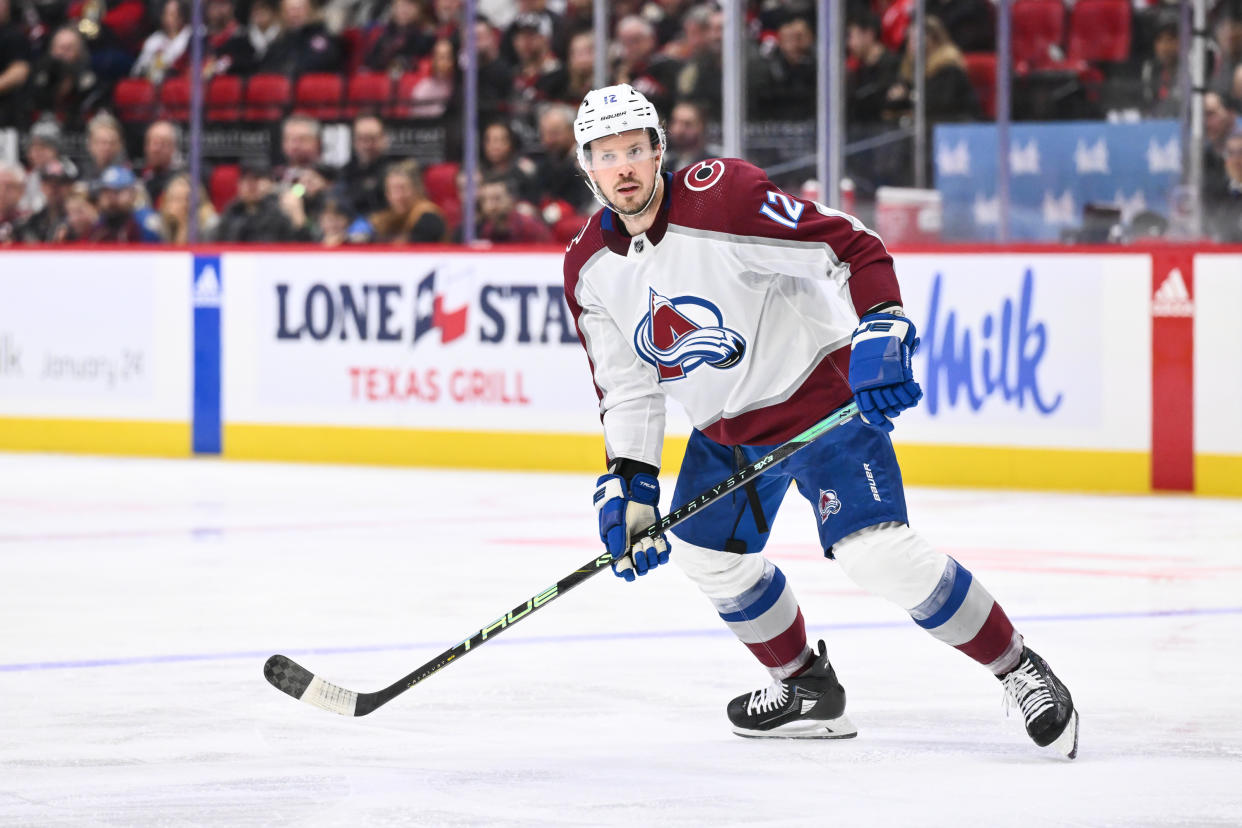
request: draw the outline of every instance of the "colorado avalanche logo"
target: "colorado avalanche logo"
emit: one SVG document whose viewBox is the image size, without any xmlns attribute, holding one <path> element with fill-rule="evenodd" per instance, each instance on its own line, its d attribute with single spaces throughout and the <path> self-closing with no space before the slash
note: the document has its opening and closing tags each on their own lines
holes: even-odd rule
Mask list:
<svg viewBox="0 0 1242 828">
<path fill-rule="evenodd" d="M 634 339 L 637 352 L 642 359 L 656 367 L 661 381 L 681 379 L 700 365 L 706 364 L 718 369 L 727 369 L 738 363 L 745 354 L 746 342 L 740 334 L 724 326 L 722 314 L 714 304 L 695 296 L 685 296 L 669 299 L 650 289 L 650 309 L 637 326 Z"/>
<path fill-rule="evenodd" d="M 820 490 L 818 509 L 821 523 L 825 523 L 828 517 L 839 512 L 842 507 L 842 503 L 834 490 Z"/>
</svg>

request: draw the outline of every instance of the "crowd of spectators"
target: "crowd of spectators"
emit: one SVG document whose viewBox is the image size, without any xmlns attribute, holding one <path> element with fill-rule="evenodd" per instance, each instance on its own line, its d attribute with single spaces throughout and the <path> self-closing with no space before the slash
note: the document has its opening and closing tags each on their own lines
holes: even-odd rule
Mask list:
<svg viewBox="0 0 1242 828">
<path fill-rule="evenodd" d="M 204 0 L 203 78 L 277 76 L 293 79 L 326 73 L 348 78 L 367 73 L 389 78 L 404 100 L 346 111 L 329 121 L 346 124 L 351 151 L 329 163 L 323 147 L 326 123 L 285 100 L 283 117 L 274 120 L 271 156 L 246 155 L 206 165 L 202 181 L 191 181 L 183 120 L 157 108 L 137 125 L 115 106 L 114 90 L 124 78 L 145 79 L 155 90 L 189 72 L 191 22 L 186 0 L 0 0 L 0 131 L 14 127 L 21 136 L 19 157 L 5 159 L 0 140 L 0 242 L 186 242 L 193 203 L 200 240 L 340 244 L 437 242 L 461 239 L 460 135 L 446 146 L 444 162 L 422 165 L 392 148 L 393 119 L 458 126 L 462 107 L 462 0 Z M 474 22 L 480 123 L 475 236 L 498 242 L 538 242 L 571 238 L 595 207 L 575 162 L 572 123 L 576 106 L 593 83 L 595 60 L 591 0 L 480 0 Z M 711 0 L 612 0 L 607 65 L 611 82 L 628 82 L 648 96 L 667 120 L 668 168 L 677 169 L 718 153 L 724 14 Z M 1126 0 L 1133 8 L 1133 47 L 1117 65 L 1070 66 L 1051 46 L 1045 60 L 1016 67 L 1019 81 L 1035 84 L 1023 100 L 1040 101 L 1038 82 L 1049 72 L 1078 90 L 1042 117 L 1093 115 L 1130 108 L 1150 117 L 1177 116 L 1180 103 L 1177 3 L 1160 0 Z M 914 86 L 912 0 L 846 0 L 847 121 L 851 141 L 910 130 Z M 816 0 L 749 0 L 744 34 L 748 117 L 753 121 L 805 121 L 814 116 L 817 73 Z M 1205 124 L 1205 201 L 1213 208 L 1210 229 L 1218 238 L 1242 241 L 1242 140 L 1233 129 L 1242 92 L 1242 0 L 1211 3 L 1213 36 Z M 971 57 L 995 51 L 995 0 L 929 0 L 923 33 L 927 123 L 987 120 L 991 103 L 986 85 L 971 70 Z M 867 186 L 910 183 L 909 145 L 877 149 L 852 156 L 846 167 Z M 211 177 L 215 164 L 231 167 L 234 182 L 222 198 Z"/>
</svg>

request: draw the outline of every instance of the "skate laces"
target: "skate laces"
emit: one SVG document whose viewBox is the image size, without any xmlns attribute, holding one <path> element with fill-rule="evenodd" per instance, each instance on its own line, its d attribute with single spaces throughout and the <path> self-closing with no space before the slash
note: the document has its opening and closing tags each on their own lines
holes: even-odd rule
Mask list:
<svg viewBox="0 0 1242 828">
<path fill-rule="evenodd" d="M 759 713 L 764 713 L 781 705 L 786 701 L 788 694 L 788 687 L 782 681 L 776 681 L 768 687 L 752 692 L 747 704 L 747 713 L 751 715 Z"/>
<path fill-rule="evenodd" d="M 1053 699 L 1047 683 L 1029 659 L 1024 659 L 1020 666 L 1003 677 L 1002 682 L 1004 689 L 1003 705 L 1007 716 L 1011 708 L 1015 707 L 1022 711 L 1025 723 L 1029 724 L 1043 712 L 1053 707 Z"/>
</svg>

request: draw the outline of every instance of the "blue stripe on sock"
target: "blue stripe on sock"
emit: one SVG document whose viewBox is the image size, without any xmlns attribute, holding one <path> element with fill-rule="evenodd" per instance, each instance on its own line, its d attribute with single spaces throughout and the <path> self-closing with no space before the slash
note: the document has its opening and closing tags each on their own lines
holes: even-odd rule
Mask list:
<svg viewBox="0 0 1242 828">
<path fill-rule="evenodd" d="M 734 612 L 726 613 L 720 613 L 720 617 L 726 622 L 737 622 L 755 619 L 774 606 L 784 591 L 786 582 L 785 577 L 779 568 L 773 567 L 774 574 L 766 589 L 751 603 Z"/>
<path fill-rule="evenodd" d="M 966 596 L 972 581 L 973 577 L 969 570 L 956 563 L 952 588 L 939 609 L 925 619 L 914 619 L 917 624 L 925 629 L 933 629 L 945 623 L 961 606 Z"/>
</svg>

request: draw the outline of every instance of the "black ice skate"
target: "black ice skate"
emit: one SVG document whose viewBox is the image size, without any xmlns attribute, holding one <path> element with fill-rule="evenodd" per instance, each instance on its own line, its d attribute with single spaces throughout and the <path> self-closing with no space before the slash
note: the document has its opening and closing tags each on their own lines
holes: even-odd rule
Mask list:
<svg viewBox="0 0 1242 828">
<path fill-rule="evenodd" d="M 728 704 L 727 713 L 737 735 L 752 738 L 840 739 L 855 737 L 858 731 L 845 715 L 845 693 L 828 659 L 824 642 L 819 641 L 819 655 L 808 669 L 798 677 L 775 682 L 768 687 L 735 698 Z"/>
<path fill-rule="evenodd" d="M 1036 744 L 1042 747 L 1051 746 L 1069 759 L 1075 758 L 1077 752 L 1079 718 L 1069 691 L 1040 656 L 1025 646 L 1018 667 L 999 678 L 1004 686 L 1006 710 L 1012 705 L 1018 707 L 1022 712 L 1027 733 Z"/>
</svg>

